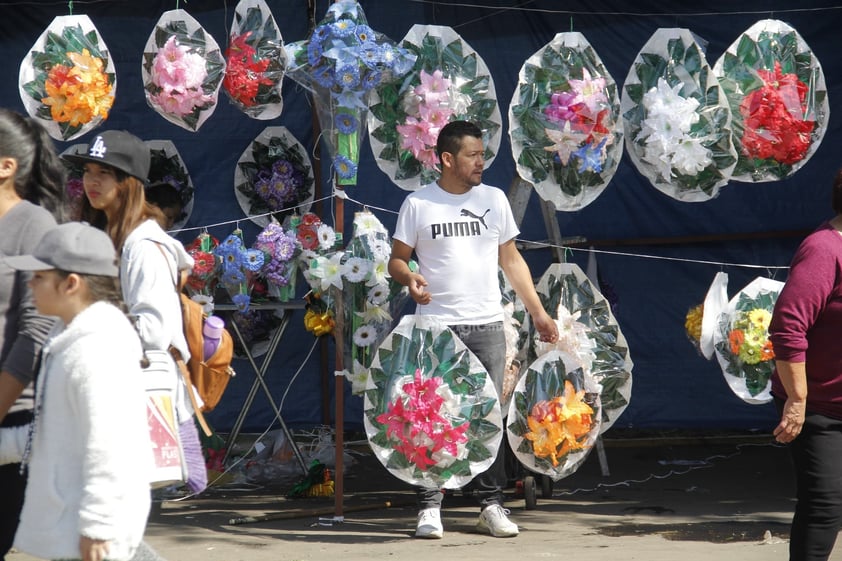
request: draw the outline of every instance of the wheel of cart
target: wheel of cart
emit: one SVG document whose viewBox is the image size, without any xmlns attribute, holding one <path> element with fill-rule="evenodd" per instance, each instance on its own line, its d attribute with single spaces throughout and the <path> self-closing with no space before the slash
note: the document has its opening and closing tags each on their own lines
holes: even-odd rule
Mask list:
<svg viewBox="0 0 842 561">
<path fill-rule="evenodd" d="M 542 474 L 535 473 L 526 469 L 517 459 L 509 446 L 507 439 L 505 442 L 505 452 L 506 456 L 505 460 L 507 477 L 510 482 L 514 481 L 515 497 L 523 497 L 525 502 L 525 509 L 530 510 L 535 509 L 537 505 L 539 487 L 541 498 L 547 499 L 552 498 L 554 481 L 549 476 Z"/>
</svg>

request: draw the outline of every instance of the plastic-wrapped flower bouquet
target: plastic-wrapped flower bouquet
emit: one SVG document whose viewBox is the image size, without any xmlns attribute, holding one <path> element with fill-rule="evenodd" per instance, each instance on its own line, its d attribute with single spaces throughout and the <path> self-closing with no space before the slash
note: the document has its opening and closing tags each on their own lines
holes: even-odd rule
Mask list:
<svg viewBox="0 0 842 561">
<path fill-rule="evenodd" d="M 600 389 L 591 376 L 572 355 L 555 350 L 543 355 L 529 367 L 519 381 L 509 406 L 507 432 L 510 445 L 519 461 L 530 470 L 547 475 L 556 480 L 572 474 L 585 459 L 600 433 Z"/>
<path fill-rule="evenodd" d="M 438 133 L 444 125 L 453 120 L 466 120 L 477 124 L 483 132 L 486 149 L 486 166 L 492 163 L 499 148 L 501 132 L 501 118 L 492 77 L 483 59 L 451 27 L 415 24 L 399 44 L 416 58 L 413 68 L 401 81 L 380 85 L 372 92 L 369 119 L 369 138 L 379 167 L 402 189 L 415 190 L 438 179 L 440 173 L 438 157 L 435 150 Z"/>
<path fill-rule="evenodd" d="M 259 274 L 267 281 L 269 295 L 281 301 L 290 301 L 295 295 L 297 269 L 297 257 L 300 252 L 300 248 L 294 231 L 286 231 L 279 223 L 272 221 L 258 235 L 252 247 L 264 252 L 264 262 Z"/>
<path fill-rule="evenodd" d="M 209 314 L 213 313 L 214 296 L 219 279 L 219 271 L 221 260 L 216 257 L 214 251 L 219 244 L 218 240 L 205 231 L 197 236 L 194 240 L 184 247 L 194 261 L 194 265 L 187 279 L 185 287 L 192 299 L 203 306 L 205 313 Z"/>
<path fill-rule="evenodd" d="M 270 9 L 264 0 L 240 0 L 237 5 L 229 37 L 229 45 L 225 52 L 226 68 L 223 89 L 233 104 L 250 117 L 263 120 L 273 119 L 279 116 L 283 108 L 281 90 L 285 64 L 285 54 L 281 35 Z"/>
<path fill-rule="evenodd" d="M 356 213 L 354 220 L 354 234 L 345 249 L 342 270 L 344 303 L 345 349 L 345 364 L 348 369 L 347 377 L 351 383 L 353 393 L 360 394 L 366 387 L 368 371 L 377 348 L 395 324 L 408 297 L 408 290 L 393 280 L 388 273 L 388 262 L 391 252 L 391 243 L 386 229 L 373 213 L 365 211 Z"/>
<path fill-rule="evenodd" d="M 283 224 L 284 217 L 308 211 L 313 198 L 314 177 L 312 167 L 307 152 L 297 139 L 284 127 L 280 126 L 266 127 L 242 154 L 235 169 L 234 180 L 235 194 L 242 209 L 252 221 L 264 227 L 270 222 L 270 215 Z"/>
<path fill-rule="evenodd" d="M 770 392 L 771 385 L 770 378 L 774 368 L 774 351 L 768 337 L 768 329 L 775 303 L 780 292 L 783 287 L 783 283 L 766 278 L 758 277 L 733 297 L 730 301 L 726 310 L 719 316 L 718 327 L 714 334 L 714 346 L 717 358 L 726 380 L 734 393 L 749 404 L 763 404 L 772 400 Z"/>
<path fill-rule="evenodd" d="M 364 397 L 364 423 L 369 442 L 376 456 L 393 475 L 412 484 L 435 489 L 461 487 L 490 466 L 496 455 L 502 439 L 502 416 L 493 383 L 479 361 L 450 329 L 426 316 L 406 315 L 376 351 Z"/>
<path fill-rule="evenodd" d="M 524 369 L 549 350 L 554 348 L 573 355 L 593 377 L 594 381 L 600 386 L 601 418 L 601 432 L 606 431 L 626 408 L 631 397 L 633 365 L 627 343 L 606 299 L 577 265 L 570 263 L 554 263 L 549 266 L 537 283 L 536 290 L 544 307 L 559 324 L 559 342 L 554 346 L 541 343 L 527 315 L 522 323 L 518 359 Z"/>
<path fill-rule="evenodd" d="M 624 84 L 621 106 L 625 123 L 626 143 L 629 155 L 637 168 L 658 190 L 680 201 L 697 202 L 709 200 L 717 195 L 720 188 L 727 184 L 738 160 L 731 133 L 731 113 L 726 97 L 705 58 L 703 51 L 690 31 L 685 29 L 659 29 L 644 46 L 632 66 Z"/>
<path fill-rule="evenodd" d="M 518 84 L 509 108 L 510 136 L 519 175 L 531 183 L 543 199 L 552 202 L 558 210 L 571 211 L 581 209 L 598 197 L 613 177 L 622 155 L 622 127 L 619 117 L 620 110 L 616 84 L 591 46 L 581 33 L 558 33 L 553 40 L 529 58 L 520 70 Z"/>
<path fill-rule="evenodd" d="M 309 39 L 284 45 L 287 55 L 287 75 L 314 93 L 322 131 L 331 151 L 338 185 L 355 185 L 361 138 L 366 122 L 366 113 L 371 90 L 381 84 L 397 79 L 408 72 L 414 62 L 414 57 L 388 39 L 368 26 L 363 10 L 356 1 L 341 0 L 331 4 L 324 19 L 315 27 Z"/>
<path fill-rule="evenodd" d="M 143 55 L 142 76 L 146 99 L 149 106 L 170 122 L 191 131 L 197 131 L 215 109 L 220 86 L 225 73 L 225 62 L 216 42 L 193 17 L 183 10 L 170 10 L 161 16 L 146 44 Z"/>
<path fill-rule="evenodd" d="M 818 60 L 798 33 L 786 23 L 776 20 L 762 20 L 753 25 L 732 44 L 714 65 L 714 72 L 720 82 L 730 104 L 733 115 L 734 138 L 740 155 L 732 177 L 738 181 L 755 182 L 774 181 L 786 178 L 806 163 L 819 146 L 826 131 L 830 115 L 824 76 Z"/>
<path fill-rule="evenodd" d="M 180 215 L 173 225 L 175 229 L 181 228 L 187 221 L 192 211 L 194 199 L 194 187 L 185 164 L 173 142 L 168 140 L 150 140 L 145 142 L 150 149 L 151 160 L 148 180 L 150 184 L 157 183 L 165 183 L 171 185 L 177 191 L 181 204 L 182 210 Z"/>
<path fill-rule="evenodd" d="M 102 38 L 87 15 L 57 16 L 38 39 L 21 63 L 19 74 L 19 89 L 21 99 L 29 115 L 38 120 L 53 138 L 63 141 L 73 140 L 96 127 L 107 118 L 115 98 L 117 79 L 113 62 Z"/>
<path fill-rule="evenodd" d="M 251 300 L 251 290 L 254 279 L 264 265 L 265 254 L 262 250 L 245 248 L 241 230 L 237 229 L 225 238 L 213 251 L 214 255 L 221 260 L 219 268 L 220 282 L 228 292 L 232 301 L 242 313 L 248 311 Z"/>
</svg>

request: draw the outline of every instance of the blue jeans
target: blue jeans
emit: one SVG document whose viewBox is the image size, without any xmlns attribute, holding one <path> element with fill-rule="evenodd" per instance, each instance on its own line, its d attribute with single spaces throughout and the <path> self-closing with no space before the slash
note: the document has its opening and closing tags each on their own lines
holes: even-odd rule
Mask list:
<svg viewBox="0 0 842 561">
<path fill-rule="evenodd" d="M 504 373 L 506 345 L 502 321 L 484 325 L 453 325 L 449 326 L 482 364 L 490 376 L 498 395 L 502 392 Z M 502 505 L 504 501 L 503 489 L 507 481 L 505 462 L 505 434 L 496 457 L 490 467 L 471 481 L 471 487 L 475 492 L 482 508 L 495 504 Z M 417 492 L 420 508 L 441 508 L 443 496 L 441 490 L 421 488 Z"/>
<path fill-rule="evenodd" d="M 825 561 L 829 558 L 842 525 L 842 432 L 842 421 L 817 414 L 807 412 L 801 433 L 789 445 L 795 469 L 797 492 L 797 502 L 791 528 L 790 543 L 790 561 Z"/>
</svg>

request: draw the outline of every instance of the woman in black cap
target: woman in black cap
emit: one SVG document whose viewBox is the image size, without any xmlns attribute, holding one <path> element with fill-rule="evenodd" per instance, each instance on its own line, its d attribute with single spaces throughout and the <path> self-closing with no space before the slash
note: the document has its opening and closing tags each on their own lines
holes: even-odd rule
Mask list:
<svg viewBox="0 0 842 561">
<path fill-rule="evenodd" d="M 172 345 L 187 361 L 190 355 L 183 332 L 180 300 L 175 287 L 181 272 L 191 270 L 194 262 L 179 242 L 167 234 L 159 225 L 163 217 L 160 210 L 145 200 L 144 183 L 148 175 L 151 159 L 150 150 L 140 139 L 125 131 L 105 131 L 95 137 L 82 153 L 66 154 L 61 157 L 84 167 L 83 185 L 86 196 L 82 203 L 82 219 L 107 231 L 120 255 L 120 281 L 124 300 L 136 324 L 145 349 L 166 351 Z M 206 487 L 207 476 L 189 397 L 186 393 L 186 385 L 180 381 L 177 386 L 177 409 L 180 433 L 188 470 L 187 484 L 191 491 L 199 492 Z"/>
<path fill-rule="evenodd" d="M 64 217 L 65 186 L 64 169 L 55 152 L 52 141 L 44 129 L 31 119 L 9 110 L 0 109 L 0 233 L 0 255 L 12 256 L 30 253 L 44 234 Z M 0 263 L 0 427 L 14 427 L 29 423 L 32 417 L 33 399 L 32 383 L 37 355 L 54 320 L 37 314 L 27 282 L 30 273 L 18 272 Z M 19 463 L 0 465 L 0 486 L 3 490 L 0 502 L 0 561 L 11 548 L 18 523 L 26 482 Z"/>
</svg>

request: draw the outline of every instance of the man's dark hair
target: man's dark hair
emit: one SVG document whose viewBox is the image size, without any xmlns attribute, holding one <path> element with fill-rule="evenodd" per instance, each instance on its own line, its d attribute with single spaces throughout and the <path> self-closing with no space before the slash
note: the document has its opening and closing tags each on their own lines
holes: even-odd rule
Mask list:
<svg viewBox="0 0 842 561">
<path fill-rule="evenodd" d="M 436 148 L 437 153 L 440 158 L 444 151 L 456 155 L 461 147 L 462 139 L 466 136 L 470 136 L 481 140 L 483 136 L 481 129 L 473 123 L 465 121 L 453 121 L 444 126 L 440 132 L 437 139 Z"/>
<path fill-rule="evenodd" d="M 833 184 L 832 195 L 832 207 L 834 211 L 838 214 L 842 214 L 842 168 L 837 173 L 834 180 Z"/>
</svg>

